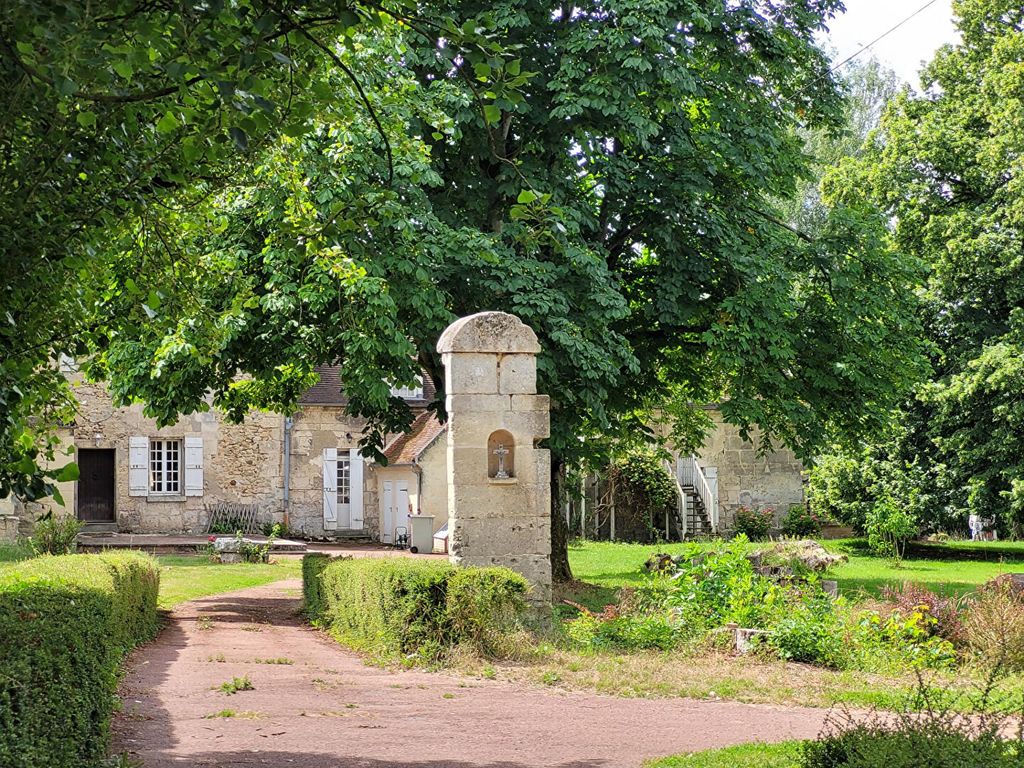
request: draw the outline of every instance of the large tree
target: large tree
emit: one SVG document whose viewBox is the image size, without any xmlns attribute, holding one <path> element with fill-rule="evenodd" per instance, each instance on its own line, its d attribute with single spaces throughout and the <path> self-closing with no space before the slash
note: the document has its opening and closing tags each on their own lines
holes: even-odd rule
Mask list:
<svg viewBox="0 0 1024 768">
<path fill-rule="evenodd" d="M 320 103 L 350 99 L 349 108 L 368 109 L 368 101 L 356 85 L 363 72 L 341 69 L 350 86 L 342 93 L 328 90 L 322 73 L 334 65 L 331 49 L 353 32 L 417 16 L 417 4 L 400 0 L 241 0 L 202 2 L 115 0 L 87 3 L 76 0 L 10 0 L 0 18 L 0 249 L 0 499 L 12 492 L 29 499 L 51 492 L 58 472 L 39 469 L 53 445 L 50 426 L 67 417 L 72 403 L 55 361 L 86 352 L 84 320 L 89 307 L 80 285 L 101 268 L 102 244 L 118 224 L 196 184 L 226 185 L 248 168 L 252 154 L 284 134 L 299 135 L 311 125 L 310 118 Z M 488 20 L 461 16 L 456 25 L 443 8 L 433 8 L 427 23 L 444 34 L 454 55 L 471 50 L 499 54 L 487 37 Z"/>
<path fill-rule="evenodd" d="M 894 220 L 893 241 L 900 250 L 931 265 L 930 277 L 922 294 L 922 321 L 932 345 L 933 373 L 901 411 L 895 438 L 871 445 L 860 464 L 865 476 L 880 475 L 877 481 L 849 484 L 850 493 L 869 493 L 884 485 L 904 483 L 918 497 L 932 500 L 921 509 L 927 526 L 965 528 L 969 511 L 998 518 L 1001 528 L 1024 533 L 1024 241 L 1024 120 L 1024 9 L 1014 0 L 956 0 L 953 5 L 961 43 L 942 49 L 922 73 L 923 94 L 904 94 L 893 102 L 862 161 L 849 164 L 829 182 L 835 194 L 858 204 L 866 199 Z"/>
<path fill-rule="evenodd" d="M 91 293 L 95 322 L 93 365 L 123 401 L 138 397 L 163 422 L 213 401 L 239 418 L 251 407 L 289 409 L 319 363 L 341 361 L 350 410 L 369 418 L 368 453 L 409 418 L 401 402 L 389 397 L 386 381 L 408 382 L 422 365 L 441 381 L 434 343 L 454 316 L 485 309 L 514 311 L 541 337 L 540 382 L 553 401 L 551 448 L 559 465 L 608 438 L 644 429 L 651 409 L 670 404 L 695 440 L 701 424 L 687 403 L 720 400 L 727 419 L 808 452 L 826 435 L 857 434 L 875 427 L 918 362 L 907 285 L 913 274 L 884 242 L 885 218 L 859 204 L 834 209 L 813 239 L 785 224 L 775 202 L 791 196 L 809 161 L 794 127 L 838 121 L 842 102 L 814 37 L 840 5 L 830 0 L 773 4 L 703 0 L 603 0 L 584 7 L 510 0 L 486 6 L 505 56 L 450 51 L 444 32 L 426 21 L 388 24 L 338 40 L 319 37 L 331 60 L 322 77 L 336 99 L 323 99 L 311 115 L 316 131 L 256 151 L 246 179 L 232 185 L 196 183 L 169 203 L 122 222 L 103 244 L 111 265 Z M 453 18 L 479 17 L 483 6 L 453 1 L 436 10 Z M 368 73 L 361 84 L 373 111 L 359 109 L 346 68 Z M 569 574 L 555 514 L 556 578 Z"/>
</svg>

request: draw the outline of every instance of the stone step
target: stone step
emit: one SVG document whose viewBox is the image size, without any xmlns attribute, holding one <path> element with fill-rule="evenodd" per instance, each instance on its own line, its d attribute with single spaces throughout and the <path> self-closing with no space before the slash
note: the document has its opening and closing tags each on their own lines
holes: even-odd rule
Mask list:
<svg viewBox="0 0 1024 768">
<path fill-rule="evenodd" d="M 87 534 L 102 534 L 106 533 L 110 534 L 117 533 L 118 527 L 117 522 L 96 522 L 90 521 L 84 523 L 81 532 Z"/>
</svg>

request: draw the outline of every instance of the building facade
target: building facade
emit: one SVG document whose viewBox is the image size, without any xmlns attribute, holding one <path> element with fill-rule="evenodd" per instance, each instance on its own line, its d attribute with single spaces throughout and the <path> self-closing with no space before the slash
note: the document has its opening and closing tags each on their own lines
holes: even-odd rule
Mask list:
<svg viewBox="0 0 1024 768">
<path fill-rule="evenodd" d="M 320 382 L 305 394 L 292 416 L 252 411 L 241 424 L 232 424 L 214 410 L 185 416 L 172 426 L 160 428 L 143 413 L 142 405 L 116 408 L 104 386 L 85 382 L 70 373 L 79 409 L 74 422 L 60 431 L 63 444 L 72 450 L 80 469 L 79 480 L 60 484 L 64 508 L 47 499 L 21 508 L 22 532 L 28 534 L 32 521 L 49 508 L 59 515 L 75 515 L 91 529 L 133 533 L 201 533 L 207 530 L 212 507 L 221 504 L 255 505 L 264 520 L 281 524 L 287 532 L 313 538 L 363 537 L 390 543 L 409 527 L 408 514 L 434 514 L 438 528 L 447 520 L 444 450 L 433 446 L 444 427 L 425 408 L 435 395 L 429 379 L 420 388 L 395 390 L 413 409 L 414 423 L 408 432 L 390 437 L 384 453 L 395 462 L 388 467 L 361 457 L 358 446 L 366 424 L 346 414 L 338 368 L 322 368 Z"/>
</svg>

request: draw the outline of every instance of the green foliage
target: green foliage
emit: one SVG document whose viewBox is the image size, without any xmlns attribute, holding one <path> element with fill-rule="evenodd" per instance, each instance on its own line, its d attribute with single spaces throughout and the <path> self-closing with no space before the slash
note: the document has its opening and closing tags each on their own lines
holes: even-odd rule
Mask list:
<svg viewBox="0 0 1024 768">
<path fill-rule="evenodd" d="M 733 528 L 736 533 L 746 536 L 749 540 L 758 541 L 768 538 L 774 522 L 775 509 L 771 507 L 755 508 L 741 505 L 736 511 L 733 523 Z"/>
<path fill-rule="evenodd" d="M 790 741 L 770 744 L 752 743 L 664 758 L 647 764 L 648 768 L 799 768 L 799 761 L 802 754 L 802 746 L 800 742 Z"/>
<path fill-rule="evenodd" d="M 73 554 L 77 548 L 77 537 L 84 524 L 73 516 L 60 516 L 49 514 L 35 523 L 32 535 L 29 541 L 31 548 L 36 555 L 58 555 Z"/>
<path fill-rule="evenodd" d="M 424 367 L 441 382 L 436 337 L 454 317 L 490 308 L 514 312 L 538 332 L 540 389 L 553 397 L 550 444 L 557 464 L 595 455 L 605 462 L 615 439 L 646 432 L 652 409 L 671 415 L 673 433 L 691 438 L 709 423 L 691 404 L 722 399 L 726 419 L 809 454 L 826 435 L 871 432 L 922 362 L 911 311 L 918 266 L 885 247 L 886 218 L 862 206 L 833 206 L 816 239 L 804 239 L 784 224 L 776 202 L 791 195 L 810 162 L 794 127 L 837 124 L 842 107 L 827 57 L 814 42 L 841 2 L 724 4 L 715 0 L 618 0 L 562 11 L 537 1 L 457 2 L 380 13 L 355 6 L 355 19 L 342 24 L 334 4 L 303 3 L 316 28 L 284 33 L 279 16 L 259 2 L 242 6 L 269 27 L 254 39 L 256 80 L 199 52 L 195 72 L 210 72 L 243 102 L 204 84 L 177 83 L 176 99 L 200 90 L 195 116 L 171 99 L 147 105 L 147 134 L 172 144 L 144 180 L 127 211 L 111 204 L 109 219 L 70 242 L 97 257 L 79 261 L 91 333 L 83 334 L 91 375 L 109 378 L 117 402 L 141 401 L 161 425 L 210 404 L 239 419 L 252 407 L 288 410 L 315 377 L 315 366 L 345 360 L 342 375 L 350 412 L 368 419 L 364 450 L 371 455 L 412 417 L 405 403 L 391 396 L 385 382 L 407 383 Z M 208 25 L 229 52 L 241 43 L 220 26 L 237 12 L 227 5 Z M 449 30 L 479 23 L 487 38 L 471 46 Z M 197 160 L 178 156 L 177 137 L 195 138 Z M 110 150 L 113 175 L 133 158 Z M 90 40 L 114 32 L 87 21 Z M 404 14 L 430 18 L 429 34 Z M 120 60 L 92 62 L 104 74 Z M 142 63 L 149 78 L 158 65 Z"/>
<path fill-rule="evenodd" d="M 805 537 L 814 536 L 821 532 L 823 524 L 823 519 L 806 505 L 800 504 L 790 506 L 787 512 L 782 518 L 781 529 L 783 535 L 791 537 Z"/>
<path fill-rule="evenodd" d="M 228 695 L 232 695 L 242 691 L 248 691 L 256 689 L 247 674 L 241 677 L 234 677 L 230 680 L 224 682 L 216 689 Z"/>
<path fill-rule="evenodd" d="M 823 594 L 814 596 L 783 616 L 774 626 L 773 633 L 767 642 L 783 659 L 798 662 L 813 663 L 831 667 L 846 666 L 847 652 L 843 621 L 829 598 Z"/>
<path fill-rule="evenodd" d="M 322 579 L 323 571 L 332 560 L 331 556 L 325 553 L 313 552 L 302 557 L 303 609 L 307 617 L 312 621 L 318 621 L 327 609 L 322 586 Z"/>
<path fill-rule="evenodd" d="M 665 512 L 676 504 L 676 490 L 672 476 L 666 471 L 662 455 L 648 444 L 630 449 L 613 461 L 609 473 L 609 480 L 615 484 L 616 509 L 618 538 L 658 539 Z"/>
<path fill-rule="evenodd" d="M 965 639 L 968 647 L 981 661 L 1008 671 L 1024 671 L 1024 596 L 1008 575 L 996 579 L 982 586 L 966 609 L 963 622 Z"/>
<path fill-rule="evenodd" d="M 727 625 L 765 631 L 754 639 L 760 651 L 777 658 L 839 669 L 900 673 L 913 669 L 950 669 L 957 659 L 953 645 L 936 631 L 937 619 L 926 607 L 913 605 L 905 611 L 890 610 L 884 615 L 852 606 L 843 598 L 835 598 L 822 591 L 817 576 L 806 567 L 776 581 L 761 573 L 747 555 L 748 540 L 742 537 L 709 551 L 695 546 L 679 563 L 677 572 L 650 576 L 625 606 L 609 606 L 597 614 L 578 606 L 580 615 L 565 622 L 566 637 L 571 644 L 596 649 L 674 648 L 720 642 Z M 792 565 L 792 561 L 769 562 L 759 557 L 760 566 Z"/>
<path fill-rule="evenodd" d="M 307 614 L 313 622 L 330 630 L 343 640 L 359 647 L 386 655 L 414 655 L 424 660 L 439 659 L 456 646 L 465 645 L 484 655 L 499 653 L 504 634 L 517 628 L 525 607 L 523 599 L 529 587 L 525 579 L 509 570 L 497 568 L 459 568 L 443 562 L 394 558 L 331 559 L 308 556 L 303 560 L 304 590 Z"/>
<path fill-rule="evenodd" d="M 156 605 L 160 573 L 151 557 L 135 553 L 94 555 L 72 555 L 36 558 L 0 570 L 0 763 L 11 768 L 33 768 L 44 765 L 56 768 L 77 768 L 93 764 L 105 755 L 119 666 L 127 651 L 154 636 L 158 625 Z"/>
<path fill-rule="evenodd" d="M 960 714 L 951 710 L 948 701 L 919 682 L 918 697 L 911 706 L 897 713 L 845 714 L 831 715 L 823 733 L 816 741 L 804 742 L 801 768 L 955 768 L 1018 768 L 1024 759 L 1024 739 L 1018 726 L 1017 715 L 989 714 Z"/>
<path fill-rule="evenodd" d="M 73 402 L 56 360 L 88 352 L 87 306 L 119 295 L 140 318 L 174 309 L 171 294 L 184 288 L 182 278 L 148 284 L 143 270 L 108 293 L 89 296 L 86 284 L 103 265 L 106 242 L 128 217 L 147 216 L 147 207 L 198 191 L 193 201 L 212 195 L 236 177 L 278 136 L 298 137 L 310 131 L 323 105 L 373 121 L 384 106 L 361 93 L 362 66 L 347 67 L 338 56 L 358 47 L 359 32 L 414 21 L 423 10 L 432 31 L 444 39 L 447 59 L 489 60 L 493 71 L 476 82 L 504 104 L 515 104 L 527 75 L 506 76 L 520 61 L 506 54 L 489 33 L 493 24 L 472 8 L 461 14 L 439 4 L 425 10 L 410 2 L 392 0 L 385 11 L 373 3 L 315 0 L 194 3 L 175 6 L 114 0 L 94 4 L 68 0 L 11 0 L 0 19 L 0 67 L 5 85 L 0 98 L 0 129 L 8 147 L 0 168 L 0 238 L 5 244 L 0 277 L 0 499 L 12 493 L 31 500 L 52 494 L 63 470 L 52 468 L 58 447 L 53 430 L 73 417 Z M 389 159 L 375 164 L 382 187 L 394 176 L 389 141 L 382 128 L 365 136 L 370 150 Z M 337 60 L 341 88 L 334 88 L 325 74 Z M 163 237 L 163 228 L 152 218 L 148 232 Z M 110 337 L 100 328 L 96 342 L 103 347 Z M 162 263 L 173 271 L 174 254 Z"/>
<path fill-rule="evenodd" d="M 1019 75 L 1024 40 L 1021 3 L 1010 0 L 964 0 L 953 5 L 960 43 L 941 49 L 923 72 L 924 92 L 900 94 L 890 106 L 861 160 L 847 164 L 824 183 L 832 199 L 878 207 L 894 224 L 892 247 L 929 265 L 929 276 L 922 287 L 920 316 L 931 345 L 932 374 L 897 413 L 901 428 L 894 437 L 884 433 L 873 438 L 878 452 L 893 460 L 900 475 L 913 466 L 927 468 L 906 480 L 936 500 L 917 515 L 927 528 L 964 532 L 969 512 L 997 519 L 1002 532 L 1024 533 L 1024 510 L 1017 490 L 1024 479 L 1024 401 L 1019 397 L 1024 383 L 1024 288 L 1024 262 L 1020 257 L 1024 234 L 1024 190 L 1019 182 L 1019 148 L 1024 140 Z"/>
<path fill-rule="evenodd" d="M 891 558 L 897 562 L 902 560 L 907 542 L 918 534 L 918 523 L 912 512 L 897 502 L 892 496 L 884 495 L 876 500 L 867 516 L 866 525 L 869 546 L 875 554 Z"/>
</svg>

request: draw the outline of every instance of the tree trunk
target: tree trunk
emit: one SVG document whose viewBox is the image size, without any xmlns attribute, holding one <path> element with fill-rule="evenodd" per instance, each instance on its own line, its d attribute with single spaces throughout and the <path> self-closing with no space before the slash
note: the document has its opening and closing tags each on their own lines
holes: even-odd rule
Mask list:
<svg viewBox="0 0 1024 768">
<path fill-rule="evenodd" d="M 573 578 L 568 557 L 568 529 L 562 510 L 565 464 L 560 458 L 552 457 L 551 484 L 551 553 L 552 579 L 555 584 L 571 582 Z"/>
</svg>

